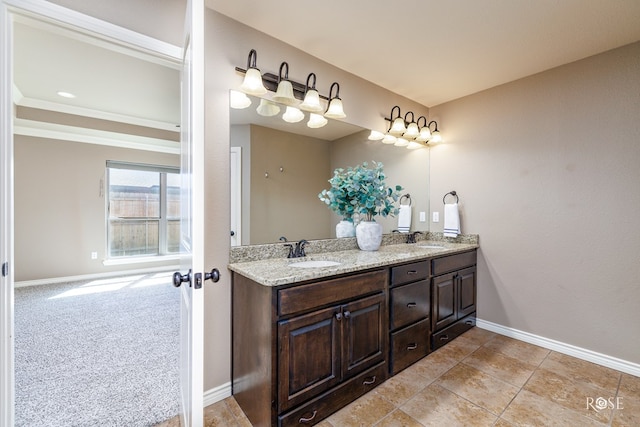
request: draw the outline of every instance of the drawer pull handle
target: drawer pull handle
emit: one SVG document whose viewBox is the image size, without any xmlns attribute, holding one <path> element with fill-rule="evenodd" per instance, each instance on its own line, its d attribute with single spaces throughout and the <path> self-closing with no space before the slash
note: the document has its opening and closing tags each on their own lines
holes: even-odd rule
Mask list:
<svg viewBox="0 0 640 427">
<path fill-rule="evenodd" d="M 416 270 L 409 270 L 408 272 L 407 270 L 407 275 L 414 275 L 418 273 Z"/>
<path fill-rule="evenodd" d="M 473 320 L 468 320 L 464 322 L 466 323 L 464 324 L 468 325 L 472 325 L 474 324 Z"/>
<path fill-rule="evenodd" d="M 412 343 L 407 346 L 407 350 L 412 351 L 410 350 L 414 350 L 418 347 L 417 343 Z"/>
<path fill-rule="evenodd" d="M 415 308 L 417 305 L 417 303 L 413 302 L 409 303 L 407 305 L 408 308 Z"/>
<path fill-rule="evenodd" d="M 311 416 L 307 418 L 302 417 L 302 418 L 299 419 L 299 423 L 306 423 L 310 422 L 315 418 L 317 414 L 317 410 L 314 410 Z"/>
<path fill-rule="evenodd" d="M 364 380 L 363 385 L 371 385 L 375 383 L 376 381 L 376 377 L 375 375 L 369 379 Z"/>
<path fill-rule="evenodd" d="M 443 335 L 439 338 L 441 341 L 445 341 L 449 340 L 449 339 L 448 335 Z"/>
</svg>

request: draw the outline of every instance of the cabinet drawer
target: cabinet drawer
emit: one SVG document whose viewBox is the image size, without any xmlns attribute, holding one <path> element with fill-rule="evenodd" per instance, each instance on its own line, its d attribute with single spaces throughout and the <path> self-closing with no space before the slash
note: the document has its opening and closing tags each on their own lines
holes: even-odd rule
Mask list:
<svg viewBox="0 0 640 427">
<path fill-rule="evenodd" d="M 443 346 L 468 330 L 475 326 L 476 320 L 475 313 L 461 319 L 444 329 L 432 335 L 432 349 L 435 350 Z"/>
<path fill-rule="evenodd" d="M 476 263 L 477 253 L 474 249 L 474 251 L 467 252 L 443 257 L 432 260 L 432 273 L 434 276 L 477 264 Z"/>
<path fill-rule="evenodd" d="M 304 311 L 373 293 L 379 292 L 384 290 L 388 279 L 387 270 L 379 270 L 345 277 L 278 290 L 278 314 L 282 316 Z"/>
<path fill-rule="evenodd" d="M 345 406 L 345 404 L 352 401 L 368 392 L 386 380 L 387 376 L 386 363 L 383 362 L 355 377 L 343 383 L 295 409 L 278 417 L 278 427 L 286 427 L 312 425 L 327 417 L 339 409 Z"/>
<path fill-rule="evenodd" d="M 399 331 L 391 334 L 391 373 L 394 375 L 405 368 L 424 357 L 429 353 L 429 319 L 426 319 Z"/>
<path fill-rule="evenodd" d="M 430 285 L 428 280 L 420 280 L 420 281 L 390 289 L 390 329 L 394 330 L 429 316 L 430 306 Z"/>
<path fill-rule="evenodd" d="M 391 286 L 395 286 L 419 280 L 428 278 L 430 274 L 430 270 L 429 261 L 422 261 L 409 264 L 397 266 L 391 268 Z"/>
</svg>

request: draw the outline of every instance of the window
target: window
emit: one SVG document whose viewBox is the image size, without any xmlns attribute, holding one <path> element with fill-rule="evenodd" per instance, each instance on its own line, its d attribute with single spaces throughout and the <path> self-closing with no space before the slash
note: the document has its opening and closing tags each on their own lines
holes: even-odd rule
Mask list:
<svg viewBox="0 0 640 427">
<path fill-rule="evenodd" d="M 108 258 L 116 258 L 138 256 L 154 256 L 180 253 L 180 177 L 178 168 L 107 161 L 108 200 L 107 205 L 107 224 Z"/>
</svg>

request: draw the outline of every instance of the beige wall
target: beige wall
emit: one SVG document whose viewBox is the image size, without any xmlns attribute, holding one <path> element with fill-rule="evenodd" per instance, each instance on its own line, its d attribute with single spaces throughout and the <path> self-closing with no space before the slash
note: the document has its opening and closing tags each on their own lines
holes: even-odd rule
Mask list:
<svg viewBox="0 0 640 427">
<path fill-rule="evenodd" d="M 431 149 L 431 207 L 442 212 L 442 195 L 451 190 L 458 190 L 463 218 L 463 232 L 480 234 L 478 316 L 482 319 L 640 364 L 640 323 L 638 313 L 640 298 L 640 222 L 640 57 L 640 43 L 631 45 L 432 108 L 432 117 L 439 120 L 447 144 Z M 430 227 L 435 231 L 443 229 L 441 222 Z"/>
<path fill-rule="evenodd" d="M 145 151 L 28 137 L 17 135 L 15 139 L 14 167 L 15 173 L 15 281 L 42 279 L 155 267 L 166 265 L 176 265 L 175 261 L 163 264 L 153 263 L 118 266 L 104 266 L 102 262 L 106 255 L 105 210 L 105 200 L 101 189 L 105 175 L 106 160 L 114 160 L 175 166 L 179 166 L 179 156 Z M 98 253 L 98 260 L 92 260 L 90 254 L 94 251 Z"/>
</svg>

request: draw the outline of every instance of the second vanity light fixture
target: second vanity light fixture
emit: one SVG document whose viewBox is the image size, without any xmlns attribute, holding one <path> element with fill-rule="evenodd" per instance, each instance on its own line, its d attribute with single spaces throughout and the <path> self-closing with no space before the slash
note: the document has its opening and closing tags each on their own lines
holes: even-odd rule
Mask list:
<svg viewBox="0 0 640 427">
<path fill-rule="evenodd" d="M 316 73 L 310 73 L 307 78 L 305 86 L 288 78 L 289 66 L 288 62 L 281 62 L 278 76 L 268 73 L 261 74 L 257 66 L 257 54 L 255 49 L 251 49 L 248 56 L 246 69 L 235 67 L 236 71 L 246 74 L 240 87 L 241 93 L 232 91 L 231 108 L 247 108 L 251 102 L 246 96 L 242 99 L 242 95 L 246 94 L 261 97 L 260 104 L 257 109 L 258 114 L 265 116 L 274 116 L 280 113 L 281 109 L 278 104 L 282 104 L 287 107 L 282 117 L 286 122 L 295 123 L 304 119 L 305 112 L 309 113 L 309 120 L 307 126 L 311 128 L 318 128 L 327 124 L 327 118 L 336 118 L 341 119 L 346 117 L 339 94 L 340 86 L 336 81 L 330 86 L 329 97 L 320 95 L 316 88 Z M 270 91 L 275 93 L 270 99 L 264 98 Z M 326 110 L 322 103 L 321 98 L 327 102 Z"/>
<path fill-rule="evenodd" d="M 368 140 L 380 140 L 385 144 L 392 144 L 396 146 L 405 147 L 409 149 L 415 149 L 423 147 L 430 143 L 437 143 L 442 141 L 437 122 L 433 120 L 429 122 L 425 116 L 420 116 L 416 121 L 413 112 L 409 111 L 402 118 L 400 107 L 396 105 L 391 110 L 390 116 L 384 119 L 390 122 L 388 131 L 384 134 L 378 131 L 372 130 Z M 423 125 L 419 126 L 422 120 Z M 397 118 L 395 114 L 397 109 Z M 435 126 L 432 131 L 432 125 Z"/>
</svg>

